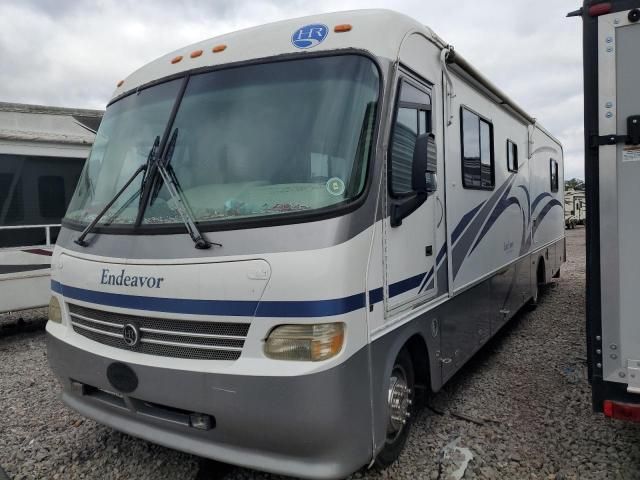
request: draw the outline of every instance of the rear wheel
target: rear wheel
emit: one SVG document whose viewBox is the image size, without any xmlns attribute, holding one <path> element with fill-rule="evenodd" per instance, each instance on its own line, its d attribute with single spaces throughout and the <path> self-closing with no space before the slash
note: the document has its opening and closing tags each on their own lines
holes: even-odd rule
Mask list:
<svg viewBox="0 0 640 480">
<path fill-rule="evenodd" d="M 387 397 L 388 404 L 387 433 L 385 445 L 375 459 L 375 468 L 383 469 L 389 466 L 398 458 L 404 447 L 409 433 L 412 420 L 413 405 L 415 393 L 415 377 L 413 364 L 409 353 L 404 347 L 399 353 L 396 359 L 390 376 Z"/>
<path fill-rule="evenodd" d="M 532 297 L 527 305 L 530 310 L 534 310 L 537 308 L 541 291 L 541 287 L 545 284 L 545 273 L 544 260 L 540 259 L 538 263 L 537 271 L 536 276 L 536 283 L 535 283 Z"/>
</svg>

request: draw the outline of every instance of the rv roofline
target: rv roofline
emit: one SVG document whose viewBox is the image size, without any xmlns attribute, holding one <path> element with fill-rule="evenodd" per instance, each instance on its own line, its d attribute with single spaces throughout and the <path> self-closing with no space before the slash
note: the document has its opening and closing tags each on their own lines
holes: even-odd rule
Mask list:
<svg viewBox="0 0 640 480">
<path fill-rule="evenodd" d="M 81 135 L 74 135 L 56 134 L 41 132 L 18 131 L 12 130 L 0 130 L 0 141 L 23 141 L 43 143 L 51 143 L 86 146 L 93 144 L 93 135 L 79 136 Z"/>
<path fill-rule="evenodd" d="M 563 150 L 562 144 L 559 139 L 552 134 L 533 117 L 524 110 L 498 87 L 468 62 L 464 57 L 454 50 L 453 46 L 444 44 L 441 38 L 434 34 L 432 40 L 436 45 L 444 50 L 449 50 L 447 57 L 447 62 L 456 66 L 462 72 L 484 89 L 495 98 L 498 104 L 506 108 L 512 113 L 527 123 L 532 125 L 556 143 Z"/>
<path fill-rule="evenodd" d="M 102 117 L 105 111 L 99 110 L 74 108 L 58 107 L 6 102 L 0 102 L 0 112 L 26 113 L 33 114 L 65 115 L 70 116 L 74 115 L 92 117 Z"/>
</svg>

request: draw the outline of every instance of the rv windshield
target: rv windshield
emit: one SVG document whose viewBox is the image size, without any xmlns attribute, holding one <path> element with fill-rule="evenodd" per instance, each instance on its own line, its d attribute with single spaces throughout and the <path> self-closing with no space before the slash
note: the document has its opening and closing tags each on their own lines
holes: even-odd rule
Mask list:
<svg viewBox="0 0 640 480">
<path fill-rule="evenodd" d="M 360 194 L 364 186 L 378 99 L 378 70 L 370 59 L 356 55 L 340 55 L 245 66 L 193 75 L 189 78 L 183 97 L 178 99 L 181 79 L 154 86 L 123 98 L 108 108 L 66 218 L 76 223 L 89 223 L 119 189 L 135 169 L 145 162 L 155 136 L 176 129 L 180 131 L 169 162 L 196 222 L 215 222 L 233 219 L 311 211 L 328 208 L 347 202 Z M 182 221 L 166 188 L 158 183 L 142 217 L 142 224 L 174 224 Z M 101 224 L 134 224 L 138 213 L 141 183 L 137 180 L 100 221 Z M 169 125 L 170 112 L 176 100 L 180 101 L 175 120 Z"/>
</svg>

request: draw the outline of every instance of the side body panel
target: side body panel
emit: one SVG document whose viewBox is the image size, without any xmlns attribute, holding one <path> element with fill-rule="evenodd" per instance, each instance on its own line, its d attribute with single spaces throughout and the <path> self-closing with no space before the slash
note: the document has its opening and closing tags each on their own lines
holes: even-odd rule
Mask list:
<svg viewBox="0 0 640 480">
<path fill-rule="evenodd" d="M 640 180 L 640 146 L 621 142 L 616 145 L 601 146 L 599 154 L 600 164 L 606 163 L 609 167 L 601 170 L 599 176 L 599 228 L 601 280 L 602 356 L 602 377 L 604 381 L 626 384 L 628 392 L 640 393 L 640 382 L 633 379 L 640 357 L 640 325 L 637 321 L 637 313 L 640 308 L 637 286 L 640 282 L 640 259 L 637 254 L 637 240 L 640 236 L 640 214 L 637 208 L 637 187 Z M 628 135 L 627 124 L 629 117 L 640 116 L 640 101 L 638 95 L 638 86 L 640 82 L 640 67 L 637 61 L 637 48 L 640 41 L 640 24 L 630 22 L 625 11 L 599 17 L 598 24 L 599 135 Z"/>
<path fill-rule="evenodd" d="M 586 292 L 587 355 L 594 411 L 602 412 L 605 399 L 640 404 L 639 395 L 628 391 L 630 355 L 635 347 L 630 345 L 637 336 L 637 322 L 635 313 L 630 317 L 621 317 L 623 296 L 631 307 L 637 300 L 637 288 L 632 284 L 621 286 L 623 272 L 629 272 L 624 281 L 632 280 L 638 269 L 627 271 L 626 266 L 634 268 L 637 256 L 634 251 L 622 253 L 621 249 L 633 248 L 633 243 L 638 235 L 631 225 L 621 225 L 627 220 L 620 213 L 635 215 L 627 203 L 637 190 L 637 183 L 622 191 L 626 175 L 637 179 L 634 162 L 624 162 L 624 146 L 599 142 L 601 136 L 626 135 L 626 116 L 638 114 L 637 93 L 628 93 L 636 91 L 638 83 L 636 54 L 630 54 L 628 41 L 636 35 L 628 29 L 639 29 L 629 18 L 630 10 L 640 8 L 640 0 L 614 0 L 610 2 L 611 13 L 592 17 L 587 12 L 593 1 L 585 0 L 582 12 L 585 92 L 585 167 L 586 201 L 589 209 L 586 230 L 587 275 Z M 622 337 L 627 335 L 630 342 L 620 351 Z M 624 196 L 625 204 L 621 211 L 619 203 Z M 633 48 L 637 50 L 637 38 Z M 627 143 L 620 138 L 619 143 Z"/>
</svg>

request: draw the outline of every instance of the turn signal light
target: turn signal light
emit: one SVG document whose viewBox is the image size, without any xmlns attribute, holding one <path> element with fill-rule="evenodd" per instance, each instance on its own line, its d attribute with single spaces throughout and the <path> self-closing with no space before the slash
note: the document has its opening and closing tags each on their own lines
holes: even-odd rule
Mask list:
<svg viewBox="0 0 640 480">
<path fill-rule="evenodd" d="M 333 357 L 341 351 L 344 341 L 344 323 L 329 323 L 328 324 L 294 325 L 281 325 L 273 329 L 266 340 L 264 350 L 268 358 L 280 360 L 305 361 L 322 361 Z"/>
<path fill-rule="evenodd" d="M 347 32 L 351 31 L 352 27 L 350 24 L 339 24 L 334 27 L 334 32 L 339 33 Z"/>
<path fill-rule="evenodd" d="M 617 402 L 609 400 L 604 400 L 603 409 L 605 416 L 616 419 L 636 422 L 640 422 L 640 404 L 634 404 Z"/>
<path fill-rule="evenodd" d="M 62 314 L 60 304 L 58 300 L 55 296 L 51 296 L 50 300 L 49 305 L 48 317 L 49 321 L 56 323 L 62 323 Z"/>
</svg>

